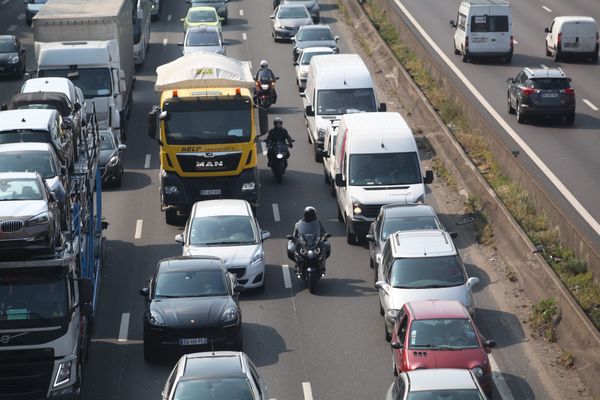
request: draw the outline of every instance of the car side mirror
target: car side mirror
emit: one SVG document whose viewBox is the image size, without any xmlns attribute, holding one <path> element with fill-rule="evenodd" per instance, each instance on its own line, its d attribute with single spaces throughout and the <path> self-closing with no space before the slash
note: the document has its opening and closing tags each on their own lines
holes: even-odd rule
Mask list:
<svg viewBox="0 0 600 400">
<path fill-rule="evenodd" d="M 299 92 L 299 96 L 302 98 L 306 98 L 306 94 L 305 92 L 301 92 L 300 94 Z"/>
<path fill-rule="evenodd" d="M 85 304 L 93 301 L 93 287 L 92 280 L 88 278 L 80 278 L 77 280 L 78 286 L 80 304 L 81 303 Z"/>
<path fill-rule="evenodd" d="M 392 349 L 402 349 L 403 347 L 402 343 L 398 341 L 394 341 L 393 343 L 392 341 L 390 345 Z"/>
<path fill-rule="evenodd" d="M 50 195 L 50 199 L 49 200 L 54 203 L 57 203 L 58 201 L 56 194 L 54 192 L 50 192 L 49 195 Z"/>
<path fill-rule="evenodd" d="M 434 175 L 432 170 L 426 170 L 425 176 L 423 180 L 424 184 L 430 184 L 432 183 L 434 179 Z"/>
<path fill-rule="evenodd" d="M 128 147 L 124 144 L 119 144 L 118 147 L 118 151 L 121 152 L 126 150 L 127 148 Z"/>
<path fill-rule="evenodd" d="M 306 115 L 311 117 L 315 115 L 314 113 L 314 109 L 313 109 L 312 105 L 307 105 L 305 108 L 305 113 Z"/>
<path fill-rule="evenodd" d="M 378 110 L 380 112 L 385 112 L 387 111 L 387 107 L 386 103 L 382 103 L 384 102 L 380 103 Z"/>
<path fill-rule="evenodd" d="M 220 22 L 224 22 L 225 20 L 225 18 L 223 17 L 221 17 L 219 18 Z"/>
<path fill-rule="evenodd" d="M 333 235 L 330 233 L 326 233 L 323 237 L 323 239 L 327 239 L 331 237 Z"/>
<path fill-rule="evenodd" d="M 274 19 L 275 17 L 275 15 L 270 15 L 270 19 Z"/>
<path fill-rule="evenodd" d="M 286 235 L 286 239 L 290 240 L 294 240 L 293 236 L 291 235 Z"/>
<path fill-rule="evenodd" d="M 292 36 L 290 40 L 293 42 L 297 41 L 296 40 L 296 36 L 293 36 L 293 38 Z"/>
<path fill-rule="evenodd" d="M 236 293 L 240 293 L 244 291 L 245 289 L 245 287 L 243 285 L 239 284 L 235 284 L 233 288 L 233 291 Z"/>
<path fill-rule="evenodd" d="M 493 340 L 487 340 L 484 342 L 484 346 L 488 348 L 492 348 L 496 347 L 496 342 Z"/>
<path fill-rule="evenodd" d="M 183 22 L 185 21 L 185 18 L 181 18 L 180 21 Z"/>
<path fill-rule="evenodd" d="M 382 290 L 388 294 L 389 294 L 389 290 L 390 288 L 388 284 L 383 281 L 377 281 L 375 284 L 375 288 Z"/>
<path fill-rule="evenodd" d="M 544 30 L 546 34 L 547 33 L 550 33 L 551 32 L 549 28 L 547 27 L 546 26 Z"/>
<path fill-rule="evenodd" d="M 144 288 L 143 288 L 139 290 L 139 294 L 144 297 L 148 297 L 149 295 L 149 289 L 150 288 L 146 287 Z"/>
<path fill-rule="evenodd" d="M 180 244 L 183 245 L 184 245 L 184 238 L 182 234 L 177 234 L 175 237 L 175 242 Z"/>
<path fill-rule="evenodd" d="M 299 66 L 299 63 L 297 62 L 293 62 L 293 66 Z"/>
<path fill-rule="evenodd" d="M 372 234 L 367 234 L 366 237 L 367 240 L 371 242 L 374 242 L 375 240 L 374 235 Z"/>
<path fill-rule="evenodd" d="M 183 42 L 178 42 L 178 44 L 176 44 L 180 47 L 183 47 L 184 46 Z"/>
<path fill-rule="evenodd" d="M 26 52 L 26 49 L 20 49 L 20 53 L 23 54 Z"/>
<path fill-rule="evenodd" d="M 93 306 L 90 304 L 80 304 L 79 306 L 81 314 L 84 316 L 88 317 L 92 315 L 93 313 Z"/>
<path fill-rule="evenodd" d="M 454 20 L 450 20 L 449 22 L 449 26 L 452 28 L 456 28 L 456 26 L 457 26 L 455 21 Z"/>
<path fill-rule="evenodd" d="M 229 45 L 230 43 L 230 41 L 226 39 L 224 40 L 223 41 L 223 45 Z"/>
<path fill-rule="evenodd" d="M 508 84 L 513 84 L 515 82 L 514 79 L 515 78 L 507 78 L 506 81 Z"/>
<path fill-rule="evenodd" d="M 337 187 L 341 187 L 345 186 L 346 182 L 341 173 L 339 173 L 335 175 L 335 184 Z"/>
<path fill-rule="evenodd" d="M 467 279 L 466 286 L 470 289 L 471 289 L 480 282 L 480 279 L 477 277 L 471 277 Z"/>
<path fill-rule="evenodd" d="M 74 107 L 74 111 L 77 112 L 81 110 L 81 104 L 79 103 L 75 103 L 73 109 Z"/>
<path fill-rule="evenodd" d="M 261 240 L 263 240 L 263 241 L 270 238 L 271 236 L 270 232 L 268 231 L 262 231 L 261 234 Z"/>
<path fill-rule="evenodd" d="M 450 237 L 453 239 L 457 238 L 458 236 L 458 232 L 452 231 L 454 232 L 449 232 Z"/>
</svg>

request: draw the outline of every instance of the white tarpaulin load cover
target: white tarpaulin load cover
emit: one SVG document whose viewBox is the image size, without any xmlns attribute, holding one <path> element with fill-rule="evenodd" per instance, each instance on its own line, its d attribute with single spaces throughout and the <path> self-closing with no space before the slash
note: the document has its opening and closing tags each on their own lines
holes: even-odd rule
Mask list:
<svg viewBox="0 0 600 400">
<path fill-rule="evenodd" d="M 242 87 L 251 88 L 255 86 L 255 82 L 252 75 L 250 63 L 246 61 L 240 61 L 236 59 L 217 54 L 197 53 L 183 56 L 167 64 L 160 66 L 156 69 L 157 75 L 157 79 L 155 85 L 155 91 L 160 92 L 168 90 L 202 88 L 235 87 Z"/>
</svg>

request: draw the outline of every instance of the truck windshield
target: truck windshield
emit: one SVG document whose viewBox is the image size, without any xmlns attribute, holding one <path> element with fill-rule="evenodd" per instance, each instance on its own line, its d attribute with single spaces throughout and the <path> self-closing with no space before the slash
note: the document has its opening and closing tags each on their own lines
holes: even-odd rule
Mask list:
<svg viewBox="0 0 600 400">
<path fill-rule="evenodd" d="M 106 97 L 112 95 L 111 78 L 110 70 L 107 68 L 81 68 L 77 70 L 79 76 L 74 83 L 81 89 L 86 99 L 89 99 L 97 97 Z M 43 69 L 38 72 L 38 77 L 59 77 L 68 78 L 68 74 L 72 71 L 68 69 Z"/>
<path fill-rule="evenodd" d="M 25 270 L 12 270 L 0 271 L 0 330 L 16 326 L 23 327 L 24 324 L 29 326 L 36 325 L 53 325 L 58 323 L 57 319 L 65 318 L 68 313 L 68 283 L 64 272 L 51 269 L 29 269 Z"/>
<path fill-rule="evenodd" d="M 21 129 L 15 130 L 0 131 L 0 144 L 8 143 L 31 142 L 37 142 L 50 143 L 50 136 L 48 132 L 40 130 L 34 130 Z"/>
<path fill-rule="evenodd" d="M 165 121 L 166 142 L 171 145 L 196 144 L 243 143 L 251 139 L 252 115 L 250 99 L 243 97 L 239 99 L 217 98 L 211 96 L 209 99 L 199 98 L 186 99 L 180 98 L 174 101 L 168 100 L 164 102 L 163 106 L 168 115 Z"/>
<path fill-rule="evenodd" d="M 356 112 L 374 112 L 376 109 L 374 94 L 372 88 L 366 89 L 345 89 L 319 90 L 317 97 L 317 115 L 339 115 Z"/>
<path fill-rule="evenodd" d="M 400 185 L 418 184 L 422 182 L 419 164 L 416 152 L 409 152 L 407 153 L 385 153 L 363 154 L 354 154 L 350 155 L 349 171 L 349 185 L 354 186 Z"/>
<path fill-rule="evenodd" d="M 40 174 L 45 179 L 50 179 L 55 177 L 57 173 L 51 153 L 47 152 L 36 151 L 34 152 L 4 152 L 0 153 L 0 172 L 29 172 L 34 171 Z"/>
</svg>

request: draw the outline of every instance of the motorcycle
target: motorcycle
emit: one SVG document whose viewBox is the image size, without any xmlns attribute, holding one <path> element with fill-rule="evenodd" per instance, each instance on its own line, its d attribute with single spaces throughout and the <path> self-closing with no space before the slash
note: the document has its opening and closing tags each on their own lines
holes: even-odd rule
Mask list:
<svg viewBox="0 0 600 400">
<path fill-rule="evenodd" d="M 261 108 L 266 110 L 273 104 L 275 103 L 274 92 L 275 89 L 274 86 L 275 81 L 267 80 L 256 81 L 255 94 L 255 103 Z"/>
<path fill-rule="evenodd" d="M 326 241 L 332 235 L 328 233 L 320 237 L 320 223 L 316 221 L 304 224 L 306 228 L 300 235 L 295 241 L 292 235 L 287 235 L 288 243 L 288 258 L 295 263 L 297 276 L 305 281 L 310 293 L 315 293 L 318 280 L 323 276 L 323 272 L 326 260 L 330 255 L 331 250 L 329 242 Z"/>
<path fill-rule="evenodd" d="M 282 183 L 282 178 L 287 168 L 288 164 L 288 159 L 290 155 L 289 149 L 287 144 L 283 142 L 274 142 L 269 147 L 268 153 L 270 157 L 269 161 L 270 167 L 274 175 L 275 179 L 278 183 Z"/>
</svg>

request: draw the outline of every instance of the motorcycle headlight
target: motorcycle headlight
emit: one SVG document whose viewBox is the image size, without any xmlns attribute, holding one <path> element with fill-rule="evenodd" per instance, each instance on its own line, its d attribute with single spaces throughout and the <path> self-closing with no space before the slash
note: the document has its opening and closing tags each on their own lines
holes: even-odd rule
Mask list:
<svg viewBox="0 0 600 400">
<path fill-rule="evenodd" d="M 179 194 L 179 190 L 177 186 L 165 186 L 164 189 L 164 193 L 167 195 L 175 195 Z"/>
<path fill-rule="evenodd" d="M 151 311 L 147 318 L 149 323 L 152 325 L 159 326 L 164 326 L 165 324 L 164 318 L 158 313 L 154 311 Z"/>
<path fill-rule="evenodd" d="M 228 307 L 223 313 L 221 320 L 223 327 L 228 327 L 236 325 L 238 323 L 239 315 L 237 309 L 233 307 Z"/>
<path fill-rule="evenodd" d="M 307 254 L 309 257 L 313 257 L 315 253 L 314 252 L 313 250 L 309 250 L 308 249 Z"/>
<path fill-rule="evenodd" d="M 269 89 L 269 85 L 267 84 L 261 84 L 260 87 L 261 85 L 261 89 L 265 91 Z"/>
<path fill-rule="evenodd" d="M 58 368 L 57 374 L 53 385 L 54 388 L 64 384 L 68 382 L 70 379 L 71 373 L 72 359 L 71 361 L 67 361 L 60 364 Z"/>
<path fill-rule="evenodd" d="M 262 249 L 259 248 L 253 256 L 250 261 L 250 265 L 251 265 L 259 263 L 263 259 L 264 255 Z"/>
<path fill-rule="evenodd" d="M 15 55 L 12 56 L 8 61 L 8 63 L 13 64 L 15 64 L 19 62 L 19 56 L 15 54 Z"/>
<path fill-rule="evenodd" d="M 322 128 L 318 128 L 317 134 L 318 132 L 318 137 L 319 139 L 323 139 L 326 133 L 326 130 Z"/>
<path fill-rule="evenodd" d="M 475 376 L 479 379 L 483 377 L 484 373 L 484 372 L 482 368 L 478 366 L 471 369 L 471 370 Z"/>
<path fill-rule="evenodd" d="M 241 190 L 242 192 L 255 190 L 256 185 L 254 181 L 250 182 L 247 182 L 243 184 Z"/>
<path fill-rule="evenodd" d="M 46 224 L 50 221 L 49 215 L 47 212 L 43 212 L 31 218 L 26 222 L 25 226 L 30 226 Z"/>
<path fill-rule="evenodd" d="M 285 156 L 281 153 L 278 153 L 276 156 L 277 159 L 283 159 L 284 157 Z"/>
<path fill-rule="evenodd" d="M 111 167 L 116 165 L 117 164 L 119 160 L 117 156 L 113 156 L 109 161 L 107 164 L 107 166 Z"/>
</svg>

